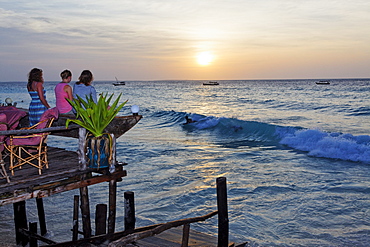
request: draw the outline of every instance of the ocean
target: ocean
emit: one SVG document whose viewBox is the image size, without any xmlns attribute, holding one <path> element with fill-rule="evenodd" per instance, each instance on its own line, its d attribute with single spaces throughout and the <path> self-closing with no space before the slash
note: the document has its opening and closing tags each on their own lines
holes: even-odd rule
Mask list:
<svg viewBox="0 0 370 247">
<path fill-rule="evenodd" d="M 227 177 L 230 240 L 239 243 L 248 241 L 249 246 L 370 246 L 370 79 L 332 79 L 329 85 L 316 85 L 314 80 L 221 80 L 219 86 L 203 86 L 201 80 L 171 81 L 127 81 L 125 86 L 113 86 L 111 81 L 95 81 L 94 85 L 99 93 L 122 93 L 122 101 L 128 99 L 128 103 L 118 115 L 129 115 L 131 105 L 138 105 L 143 119 L 132 129 L 117 140 L 117 160 L 128 164 L 125 168 L 128 174 L 118 186 L 119 199 L 117 205 L 123 205 L 123 191 L 134 191 L 137 218 L 136 226 L 142 226 L 204 215 L 216 209 L 216 177 Z M 71 240 L 73 197 L 80 192 L 76 190 L 44 198 L 49 238 L 59 242 Z M 1 82 L 0 103 L 10 96 L 21 107 L 27 108 L 30 101 L 25 82 Z M 0 206 L 0 237 L 3 242 L 14 242 L 13 206 Z M 108 185 L 95 185 L 90 187 L 92 221 L 94 221 L 95 204 L 108 202 Z M 77 150 L 77 139 L 50 136 L 47 144 L 73 151 Z M 205 222 L 192 224 L 193 229 L 217 236 L 217 216 Z M 58 82 L 45 82 L 48 102 L 55 107 L 54 87 Z M 37 212 L 34 200 L 27 200 L 28 221 L 37 221 Z M 117 212 L 116 230 L 123 230 L 123 209 Z M 186 115 L 197 122 L 184 125 Z"/>
</svg>

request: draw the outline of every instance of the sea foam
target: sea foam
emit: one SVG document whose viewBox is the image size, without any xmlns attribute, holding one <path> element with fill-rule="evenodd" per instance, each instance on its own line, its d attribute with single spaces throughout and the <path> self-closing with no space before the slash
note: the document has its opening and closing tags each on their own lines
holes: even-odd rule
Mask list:
<svg viewBox="0 0 370 247">
<path fill-rule="evenodd" d="M 292 134 L 290 133 L 281 139 L 280 143 L 302 151 L 307 151 L 309 156 L 321 157 L 345 160 L 357 162 L 370 163 L 370 136 L 365 135 L 355 136 L 351 134 L 329 133 L 320 130 L 310 129 L 298 130 Z"/>
</svg>

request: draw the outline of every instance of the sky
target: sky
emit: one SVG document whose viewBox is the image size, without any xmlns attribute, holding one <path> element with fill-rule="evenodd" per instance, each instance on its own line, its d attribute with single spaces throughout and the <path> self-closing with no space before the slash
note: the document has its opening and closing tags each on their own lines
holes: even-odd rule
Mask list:
<svg viewBox="0 0 370 247">
<path fill-rule="evenodd" d="M 56 81 L 60 80 L 59 73 L 65 69 L 70 69 L 73 74 L 73 80 L 77 80 L 82 70 L 88 69 L 93 72 L 95 80 L 138 80 L 233 80 L 256 79 L 317 79 L 344 78 L 370 78 L 370 0 L 362 0 L 195 0 L 62 0 L 23 0 L 0 1 L 0 81 L 26 81 L 28 72 L 35 67 L 43 69 L 45 80 Z"/>
</svg>

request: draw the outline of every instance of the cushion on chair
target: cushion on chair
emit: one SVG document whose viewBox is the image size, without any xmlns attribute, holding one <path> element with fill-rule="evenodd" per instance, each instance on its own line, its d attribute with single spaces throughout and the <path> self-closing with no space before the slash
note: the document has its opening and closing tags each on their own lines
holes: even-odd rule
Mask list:
<svg viewBox="0 0 370 247">
<path fill-rule="evenodd" d="M 43 113 L 40 119 L 40 123 L 41 122 L 36 128 L 36 129 L 40 129 L 45 128 L 48 122 L 49 121 L 43 121 L 45 120 L 52 119 L 50 118 L 58 119 L 58 111 L 56 107 L 55 107 L 47 110 Z"/>
<path fill-rule="evenodd" d="M 35 136 L 37 137 L 21 138 L 14 138 L 12 143 L 16 146 L 34 146 L 39 145 L 41 140 L 41 136 Z M 10 145 L 10 139 L 7 139 L 6 141 L 7 145 Z"/>
</svg>

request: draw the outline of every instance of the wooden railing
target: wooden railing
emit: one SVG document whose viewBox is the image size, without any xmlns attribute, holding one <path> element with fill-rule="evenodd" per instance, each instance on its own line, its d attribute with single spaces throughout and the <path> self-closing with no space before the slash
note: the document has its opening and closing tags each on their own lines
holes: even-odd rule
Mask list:
<svg viewBox="0 0 370 247">
<path fill-rule="evenodd" d="M 72 130 L 80 128 L 80 126 L 73 124 L 72 124 L 67 128 L 64 126 L 59 126 L 47 128 L 39 129 L 20 129 L 12 130 L 0 131 L 0 135 L 6 135 L 4 136 L 11 135 L 19 135 L 32 134 L 50 132 L 56 132 Z"/>
</svg>

